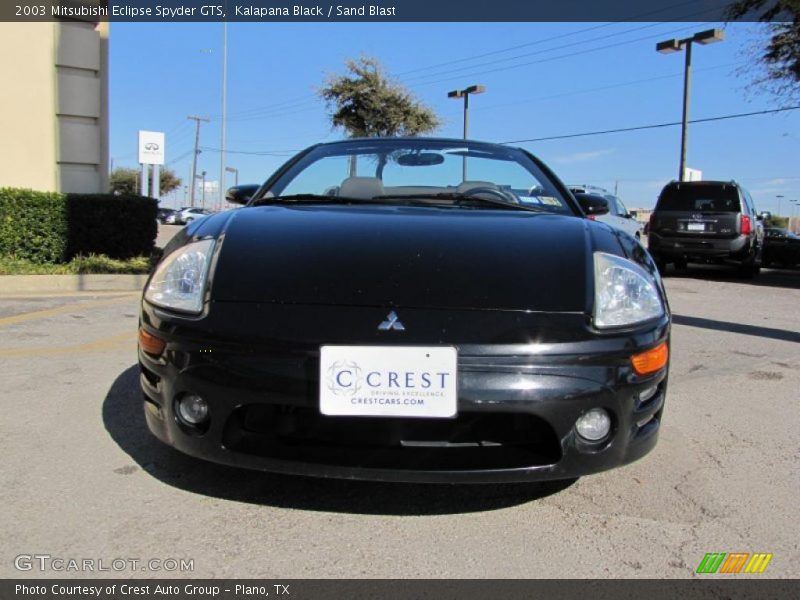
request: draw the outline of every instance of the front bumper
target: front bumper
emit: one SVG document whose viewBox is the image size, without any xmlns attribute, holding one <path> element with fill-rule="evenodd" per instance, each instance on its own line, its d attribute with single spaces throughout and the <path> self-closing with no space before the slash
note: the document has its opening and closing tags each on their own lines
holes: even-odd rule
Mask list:
<svg viewBox="0 0 800 600">
<path fill-rule="evenodd" d="M 412 482 L 504 482 L 575 478 L 631 462 L 651 451 L 657 440 L 666 391 L 668 367 L 648 377 L 638 377 L 630 367 L 629 356 L 669 340 L 669 318 L 642 331 L 558 343 L 458 344 L 458 417 L 451 419 L 350 418 L 321 416 L 318 407 L 318 345 L 295 339 L 272 340 L 264 343 L 222 341 L 212 334 L 201 334 L 188 322 L 179 327 L 166 315 L 144 303 L 142 328 L 168 341 L 160 358 L 139 351 L 145 413 L 149 429 L 164 442 L 189 455 L 233 466 L 313 476 Z M 592 444 L 577 436 L 573 425 L 580 415 L 592 408 L 603 407 L 612 415 L 612 431 L 606 440 Z M 205 432 L 188 428 L 175 417 L 175 400 L 187 392 L 202 396 L 209 405 L 210 421 Z M 641 402 L 641 392 L 655 388 L 655 394 Z M 406 324 L 415 320 L 411 310 L 403 311 Z"/>
</svg>

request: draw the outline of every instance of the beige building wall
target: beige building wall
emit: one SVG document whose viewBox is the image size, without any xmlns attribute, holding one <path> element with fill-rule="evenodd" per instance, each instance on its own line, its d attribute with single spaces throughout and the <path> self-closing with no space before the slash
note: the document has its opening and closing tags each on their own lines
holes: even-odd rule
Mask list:
<svg viewBox="0 0 800 600">
<path fill-rule="evenodd" d="M 76 21 L 62 21 L 54 23 L 0 23 L 0 76 L 6 84 L 4 92 L 0 96 L 0 187 L 22 187 L 48 191 L 81 192 L 106 192 L 108 184 L 108 24 Z"/>
</svg>

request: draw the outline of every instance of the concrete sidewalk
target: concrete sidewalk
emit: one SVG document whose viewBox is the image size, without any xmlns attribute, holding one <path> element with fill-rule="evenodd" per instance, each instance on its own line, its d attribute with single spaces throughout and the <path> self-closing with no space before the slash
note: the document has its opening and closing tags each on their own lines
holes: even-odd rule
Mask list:
<svg viewBox="0 0 800 600">
<path fill-rule="evenodd" d="M 131 292 L 143 290 L 148 274 L 67 274 L 65 275 L 6 275 L 0 276 L 0 296 L 9 296 L 27 294 L 46 294 L 68 292 Z"/>
</svg>

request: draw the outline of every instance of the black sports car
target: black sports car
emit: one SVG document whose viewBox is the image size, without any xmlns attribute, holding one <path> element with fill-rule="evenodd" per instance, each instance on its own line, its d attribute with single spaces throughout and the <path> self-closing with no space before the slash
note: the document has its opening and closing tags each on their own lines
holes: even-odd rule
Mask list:
<svg viewBox="0 0 800 600">
<path fill-rule="evenodd" d="M 273 471 L 333 477 L 429 482 L 490 482 L 572 478 L 628 463 L 646 454 L 656 444 L 667 384 L 670 317 L 662 282 L 648 252 L 630 236 L 584 217 L 607 210 L 603 201 L 578 202 L 548 168 L 525 150 L 485 143 L 449 139 L 395 138 L 352 140 L 316 145 L 298 154 L 273 175 L 243 209 L 209 216 L 187 226 L 173 238 L 144 290 L 140 323 L 139 355 L 146 422 L 155 436 L 185 453 L 219 463 Z"/>
<path fill-rule="evenodd" d="M 779 228 L 766 228 L 765 233 L 763 255 L 763 262 L 765 266 L 770 266 L 777 263 L 790 268 L 796 266 L 800 261 L 800 237 L 787 229 Z"/>
</svg>

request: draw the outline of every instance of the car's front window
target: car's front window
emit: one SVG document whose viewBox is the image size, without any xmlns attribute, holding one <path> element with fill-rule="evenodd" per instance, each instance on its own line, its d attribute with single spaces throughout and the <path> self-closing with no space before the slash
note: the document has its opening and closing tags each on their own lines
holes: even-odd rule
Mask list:
<svg viewBox="0 0 800 600">
<path fill-rule="evenodd" d="M 574 210 L 555 185 L 527 155 L 520 150 L 485 144 L 448 142 L 436 140 L 365 140 L 317 147 L 304 156 L 275 182 L 268 191 L 275 197 L 310 195 L 349 198 L 389 203 L 400 203 L 406 200 L 437 200 L 444 205 L 448 199 L 477 196 L 544 211 L 574 214 Z"/>
</svg>

